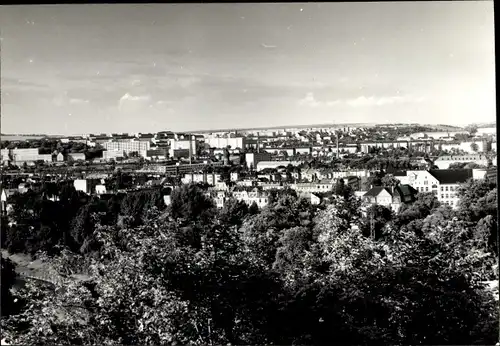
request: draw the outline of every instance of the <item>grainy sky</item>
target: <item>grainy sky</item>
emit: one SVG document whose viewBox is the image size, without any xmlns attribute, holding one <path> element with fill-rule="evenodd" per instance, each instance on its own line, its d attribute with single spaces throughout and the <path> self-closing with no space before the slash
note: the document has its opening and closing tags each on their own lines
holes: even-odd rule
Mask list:
<svg viewBox="0 0 500 346">
<path fill-rule="evenodd" d="M 227 4 L 72 5 L 32 6 L 2 6 L 0 11 L 2 112 L 2 132 L 68 134 L 92 132 L 131 132 L 165 130 L 182 130 L 343 122 L 408 122 L 461 124 L 495 120 L 495 85 L 493 1 L 466 2 Z"/>
</svg>

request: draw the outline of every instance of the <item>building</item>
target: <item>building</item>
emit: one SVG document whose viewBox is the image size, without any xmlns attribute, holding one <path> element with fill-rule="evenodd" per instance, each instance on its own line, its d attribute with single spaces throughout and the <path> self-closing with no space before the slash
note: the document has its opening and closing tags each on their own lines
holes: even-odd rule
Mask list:
<svg viewBox="0 0 500 346">
<path fill-rule="evenodd" d="M 101 184 L 101 180 L 99 179 L 77 179 L 75 180 L 74 181 L 74 186 L 76 191 L 81 191 L 87 194 L 91 194 L 95 192 L 96 192 L 96 187 Z"/>
<path fill-rule="evenodd" d="M 319 170 L 311 168 L 309 168 L 301 170 L 301 179 L 306 180 L 304 181 L 312 182 L 318 180 L 322 176 Z"/>
<path fill-rule="evenodd" d="M 294 190 L 300 193 L 318 193 L 323 192 L 325 193 L 331 191 L 335 185 L 336 182 L 332 180 L 331 181 L 327 180 L 323 180 L 325 181 L 321 181 L 312 183 L 300 183 L 292 184 L 290 187 Z"/>
<path fill-rule="evenodd" d="M 262 152 L 258 153 L 246 153 L 245 156 L 245 161 L 248 169 L 256 169 L 259 162 L 266 161 L 270 161 L 272 156 L 269 153 L 265 152 Z"/>
<path fill-rule="evenodd" d="M 52 162 L 52 154 L 39 154 L 39 148 L 31 148 L 21 149 L 15 148 L 17 149 L 12 149 L 8 150 L 4 149 L 2 151 L 2 161 L 11 161 L 16 164 L 29 163 L 38 162 L 36 161 Z"/>
<path fill-rule="evenodd" d="M 321 198 L 313 193 L 308 192 L 304 192 L 304 193 L 299 194 L 299 198 L 301 198 L 305 199 L 311 203 L 313 205 L 319 205 L 321 202 Z"/>
<path fill-rule="evenodd" d="M 138 154 L 142 156 L 145 156 L 146 151 L 150 149 L 151 142 L 147 141 L 140 141 L 130 140 L 122 141 L 112 140 L 114 141 L 109 141 L 102 144 L 105 149 L 109 151 L 120 151 L 129 154 L 133 152 Z"/>
<path fill-rule="evenodd" d="M 288 165 L 297 166 L 301 165 L 303 163 L 299 161 L 262 161 L 257 163 L 256 170 L 259 171 L 263 170 L 267 168 L 275 169 L 281 166 L 287 167 Z"/>
<path fill-rule="evenodd" d="M 483 153 L 488 151 L 490 146 L 487 141 L 477 140 L 479 141 L 464 141 L 466 142 L 455 141 L 447 143 L 440 143 L 436 146 L 441 150 L 447 150 L 445 151 L 458 150 L 463 151 L 470 154 L 479 153 Z"/>
<path fill-rule="evenodd" d="M 69 154 L 68 155 L 68 161 L 77 161 L 82 160 L 80 161 L 85 161 L 86 158 L 84 153 L 71 153 Z"/>
<path fill-rule="evenodd" d="M 151 149 L 146 151 L 146 159 L 150 159 L 163 160 L 167 158 L 168 152 L 166 149 Z"/>
<path fill-rule="evenodd" d="M 261 192 L 256 188 L 252 189 L 254 190 L 248 191 L 236 191 L 232 192 L 232 197 L 239 201 L 243 201 L 249 206 L 255 202 L 258 207 L 261 208 L 267 206 L 269 202 L 269 198 L 267 193 Z"/>
<path fill-rule="evenodd" d="M 445 169 L 437 169 L 433 170 L 407 171 L 409 185 L 416 189 L 417 191 L 425 193 L 432 193 L 437 196 L 438 201 L 454 208 L 458 205 L 459 197 L 455 194 L 460 185 L 466 183 L 469 179 L 473 179 L 473 169 L 459 169 L 455 170 Z"/>
<path fill-rule="evenodd" d="M 205 183 L 211 185 L 215 185 L 222 180 L 221 176 L 220 174 L 210 173 L 188 173 L 184 175 L 184 176 L 181 180 L 182 184 L 199 183 Z"/>
<path fill-rule="evenodd" d="M 424 132 L 414 133 L 409 136 L 413 139 L 423 139 L 427 138 L 432 139 L 442 139 L 451 138 L 457 135 L 458 134 L 463 134 L 467 135 L 470 133 L 466 131 L 453 131 L 455 132 L 444 131 L 438 132 L 440 131 L 436 131 L 434 132 Z"/>
<path fill-rule="evenodd" d="M 474 155 L 459 155 L 441 156 L 434 160 L 434 165 L 441 169 L 448 169 L 452 163 L 475 163 L 479 165 L 488 166 L 489 158 L 485 155 L 479 154 Z M 493 165 L 496 165 L 497 159 L 495 156 L 491 161 Z"/>
<path fill-rule="evenodd" d="M 107 161 L 110 160 L 115 160 L 119 158 L 123 158 L 124 156 L 124 152 L 119 150 L 104 150 L 102 154 L 103 155 L 103 159 Z"/>
<path fill-rule="evenodd" d="M 402 205 L 405 204 L 413 203 L 416 197 L 417 191 L 409 185 L 399 185 L 395 187 L 373 187 L 363 195 L 362 199 L 365 203 L 373 205 L 381 205 L 385 207 L 389 208 L 395 212 L 398 212 Z"/>
<path fill-rule="evenodd" d="M 213 138 L 209 138 L 205 139 L 205 143 L 206 143 L 212 148 L 225 148 L 230 147 L 234 149 L 236 148 L 245 149 L 246 147 L 246 138 L 244 137 L 225 138 L 211 137 Z"/>
<path fill-rule="evenodd" d="M 496 127 L 487 127 L 483 128 L 478 128 L 476 134 L 479 135 L 496 135 Z"/>
</svg>

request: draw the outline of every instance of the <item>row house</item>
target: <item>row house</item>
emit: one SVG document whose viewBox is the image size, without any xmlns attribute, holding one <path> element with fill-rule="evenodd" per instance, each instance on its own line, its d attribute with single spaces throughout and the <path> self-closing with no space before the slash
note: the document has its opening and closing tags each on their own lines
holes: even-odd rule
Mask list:
<svg viewBox="0 0 500 346">
<path fill-rule="evenodd" d="M 370 176 L 370 171 L 366 170 L 359 170 L 339 171 L 335 171 L 326 169 L 321 171 L 319 175 L 320 179 L 337 179 L 351 177 L 365 178 Z"/>
<path fill-rule="evenodd" d="M 222 180 L 221 175 L 219 174 L 211 173 L 188 173 L 184 175 L 184 176 L 181 180 L 183 184 L 198 183 L 206 183 L 210 185 L 214 185 Z"/>
<path fill-rule="evenodd" d="M 222 192 L 218 192 L 215 198 L 216 205 L 221 208 L 224 204 L 225 200 L 226 202 L 229 197 L 232 197 L 239 201 L 243 201 L 249 206 L 255 202 L 260 209 L 268 205 L 269 201 L 269 197 L 267 193 L 263 192 L 256 188 L 249 191 L 233 191 L 232 193 Z"/>
<path fill-rule="evenodd" d="M 322 180 L 322 181 L 310 183 L 301 183 L 291 184 L 290 187 L 296 191 L 299 192 L 305 192 L 314 193 L 327 192 L 332 191 L 333 187 L 335 186 L 336 182 L 335 180 Z"/>
</svg>

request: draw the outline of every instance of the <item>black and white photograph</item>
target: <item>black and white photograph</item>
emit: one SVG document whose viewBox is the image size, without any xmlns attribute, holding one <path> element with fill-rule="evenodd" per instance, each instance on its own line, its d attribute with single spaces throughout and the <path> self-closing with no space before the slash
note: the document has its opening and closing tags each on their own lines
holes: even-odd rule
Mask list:
<svg viewBox="0 0 500 346">
<path fill-rule="evenodd" d="M 0 5 L 0 63 L 1 345 L 500 345 L 499 256 L 494 1 L 469 1 L 134 3 Z"/>
</svg>

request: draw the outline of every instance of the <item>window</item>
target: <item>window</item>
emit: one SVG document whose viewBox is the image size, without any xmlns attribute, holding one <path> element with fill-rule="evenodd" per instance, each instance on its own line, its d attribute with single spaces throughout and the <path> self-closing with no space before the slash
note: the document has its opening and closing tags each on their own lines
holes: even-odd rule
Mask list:
<svg viewBox="0 0 500 346">
<path fill-rule="evenodd" d="M 445 191 L 449 191 L 448 185 L 447 187 L 446 185 Z"/>
<path fill-rule="evenodd" d="M 443 190 L 444 192 L 444 187 L 442 185 L 440 188 L 441 193 Z"/>
<path fill-rule="evenodd" d="M 449 197 L 449 195 L 448 194 L 445 195 L 446 197 L 447 200 Z"/>
<path fill-rule="evenodd" d="M 426 190 L 427 193 L 429 190 L 429 188 L 428 187 L 425 188 Z"/>
<path fill-rule="evenodd" d="M 444 199 L 444 194 L 441 194 L 441 199 Z"/>
</svg>

